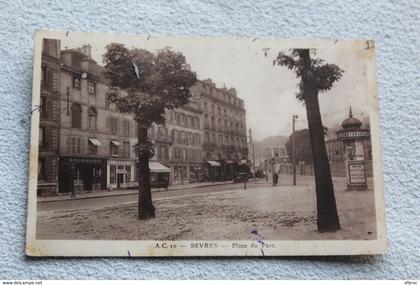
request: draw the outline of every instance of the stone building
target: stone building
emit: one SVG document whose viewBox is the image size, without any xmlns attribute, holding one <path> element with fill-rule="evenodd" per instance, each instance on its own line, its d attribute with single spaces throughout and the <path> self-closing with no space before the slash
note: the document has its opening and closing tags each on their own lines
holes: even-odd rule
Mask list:
<svg viewBox="0 0 420 285">
<path fill-rule="evenodd" d="M 39 172 L 39 192 L 60 193 L 134 187 L 138 186 L 137 154 L 135 150 L 137 143 L 137 125 L 132 115 L 120 113 L 113 104 L 108 101 L 106 95 L 108 84 L 102 73 L 103 67 L 91 58 L 91 46 L 87 45 L 80 48 L 60 50 L 60 41 L 45 40 L 42 61 L 41 104 Z M 217 179 L 225 177 L 232 178 L 236 167 L 247 160 L 248 152 L 246 138 L 245 112 L 243 100 L 237 97 L 235 89 L 217 88 L 210 80 L 200 81 L 191 88 L 192 100 L 188 105 L 166 112 L 166 126 L 153 125 L 149 131 L 149 138 L 154 142 L 155 154 L 149 166 L 152 171 L 169 173 L 170 184 L 182 184 Z"/>
<path fill-rule="evenodd" d="M 236 167 L 248 159 L 248 154 L 246 128 L 246 111 L 244 107 L 244 101 L 237 97 L 235 88 L 217 88 L 215 84 L 209 79 L 201 81 L 200 79 L 191 89 L 192 100 L 198 103 L 203 113 L 203 157 L 206 167 L 205 172 L 205 176 L 211 180 L 218 179 L 226 179 L 233 178 Z"/>
<path fill-rule="evenodd" d="M 58 168 L 59 131 L 59 88 L 60 80 L 59 76 L 60 56 L 60 41 L 49 39 L 43 39 L 41 70 L 40 95 L 40 101 L 39 112 L 40 116 L 39 133 L 39 146 L 38 169 L 38 195 L 48 195 L 55 194 L 57 186 Z"/>
<path fill-rule="evenodd" d="M 128 187 L 134 183 L 135 159 L 132 153 L 133 147 L 136 142 L 136 131 L 135 122 L 130 115 L 119 113 L 113 104 L 109 104 L 106 95 L 107 83 L 102 74 L 103 67 L 99 65 L 91 58 L 89 45 L 81 48 L 64 50 L 61 53 L 61 91 L 60 106 L 61 110 L 60 127 L 60 149 L 59 192 L 68 192 L 72 189 L 83 191 Z"/>
<path fill-rule="evenodd" d="M 170 183 L 175 184 L 185 184 L 199 181 L 202 174 L 202 113 L 197 103 L 192 102 L 189 104 L 166 112 L 166 122 L 165 126 L 158 126 L 154 125 L 149 131 L 149 137 L 154 142 L 155 150 L 155 155 L 151 160 L 155 160 L 164 165 L 170 168 Z"/>
</svg>

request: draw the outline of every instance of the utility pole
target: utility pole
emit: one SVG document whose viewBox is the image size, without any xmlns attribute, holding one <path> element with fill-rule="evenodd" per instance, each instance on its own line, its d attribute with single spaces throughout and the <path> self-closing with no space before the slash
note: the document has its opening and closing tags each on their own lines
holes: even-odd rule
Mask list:
<svg viewBox="0 0 420 285">
<path fill-rule="evenodd" d="M 256 172 L 255 159 L 254 144 L 252 140 L 252 132 L 250 128 L 249 130 L 249 135 L 250 143 L 252 147 L 253 159 L 254 177 L 254 180 L 256 180 Z"/>
<path fill-rule="evenodd" d="M 292 140 L 292 169 L 293 181 L 293 185 L 296 185 L 296 176 L 295 159 L 295 121 L 298 117 L 298 116 L 293 114 L 292 127 L 293 125 Z"/>
<path fill-rule="evenodd" d="M 264 161 L 265 167 L 265 177 L 266 179 L 264 180 L 268 181 L 268 168 L 267 164 L 268 164 L 267 160 Z"/>
</svg>

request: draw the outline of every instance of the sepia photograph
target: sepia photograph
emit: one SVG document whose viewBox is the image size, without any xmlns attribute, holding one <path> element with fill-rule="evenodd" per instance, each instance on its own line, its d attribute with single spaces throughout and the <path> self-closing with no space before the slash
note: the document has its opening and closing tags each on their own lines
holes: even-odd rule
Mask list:
<svg viewBox="0 0 420 285">
<path fill-rule="evenodd" d="M 374 43 L 370 40 L 308 40 L 241 38 L 222 38 L 140 35 L 119 35 L 71 32 L 37 31 L 35 37 L 32 116 L 26 254 L 33 256 L 231 256 L 383 254 L 387 247 Z"/>
</svg>

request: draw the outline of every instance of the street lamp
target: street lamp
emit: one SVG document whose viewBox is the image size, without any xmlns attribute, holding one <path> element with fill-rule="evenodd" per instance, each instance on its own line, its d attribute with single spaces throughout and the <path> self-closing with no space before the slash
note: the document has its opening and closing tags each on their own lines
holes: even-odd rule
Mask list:
<svg viewBox="0 0 420 285">
<path fill-rule="evenodd" d="M 268 164 L 267 160 L 264 161 L 265 165 L 265 176 L 267 182 L 268 180 L 268 168 L 267 164 Z"/>
<path fill-rule="evenodd" d="M 293 121 L 292 119 L 293 124 L 292 141 L 292 167 L 293 181 L 293 185 L 297 186 L 296 185 L 296 176 L 295 159 L 295 121 L 298 117 L 297 115 L 293 115 Z"/>
</svg>

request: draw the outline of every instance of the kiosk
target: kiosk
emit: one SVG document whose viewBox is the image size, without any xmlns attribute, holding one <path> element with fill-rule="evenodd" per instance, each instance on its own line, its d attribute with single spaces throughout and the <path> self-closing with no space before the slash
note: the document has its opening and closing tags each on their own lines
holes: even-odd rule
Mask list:
<svg viewBox="0 0 420 285">
<path fill-rule="evenodd" d="M 353 116 L 350 106 L 349 117 L 342 122 L 342 129 L 337 132 L 337 138 L 343 142 L 345 146 L 345 162 L 347 181 L 347 190 L 352 191 L 360 191 L 367 190 L 366 166 L 364 156 L 364 148 L 363 141 L 370 138 L 370 130 L 361 128 L 362 122 Z"/>
</svg>

